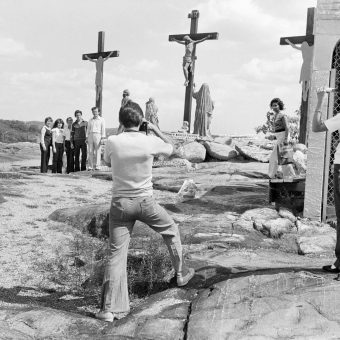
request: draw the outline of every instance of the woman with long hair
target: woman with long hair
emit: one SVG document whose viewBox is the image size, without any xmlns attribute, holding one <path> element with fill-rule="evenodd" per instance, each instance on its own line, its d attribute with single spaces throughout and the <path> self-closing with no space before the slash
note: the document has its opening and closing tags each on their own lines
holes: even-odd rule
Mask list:
<svg viewBox="0 0 340 340">
<path fill-rule="evenodd" d="M 201 136 L 207 136 L 211 137 L 210 126 L 214 105 L 210 95 L 209 85 L 204 82 L 198 92 L 193 92 L 193 96 L 196 100 L 196 106 L 194 126 L 194 134 L 198 134 Z"/>
<path fill-rule="evenodd" d="M 63 128 L 64 128 L 64 124 L 63 120 L 59 118 L 54 123 L 52 130 L 52 138 L 53 158 L 53 162 L 52 173 L 62 173 L 62 168 L 63 164 L 62 160 L 64 151 L 64 144 L 65 136 Z"/>
</svg>

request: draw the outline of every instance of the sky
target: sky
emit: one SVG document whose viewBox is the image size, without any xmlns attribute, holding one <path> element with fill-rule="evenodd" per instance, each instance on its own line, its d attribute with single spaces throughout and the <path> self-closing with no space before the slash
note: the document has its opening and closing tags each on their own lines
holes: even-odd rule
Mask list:
<svg viewBox="0 0 340 340">
<path fill-rule="evenodd" d="M 285 104 L 287 114 L 292 114 L 300 107 L 301 91 L 299 79 L 302 60 L 301 53 L 289 46 L 279 46 L 279 38 L 285 36 L 305 35 L 307 8 L 317 6 L 315 0 L 125 0 L 0 0 L 0 119 L 33 120 L 43 121 L 46 116 L 65 119 L 73 114 L 76 109 L 82 110 L 85 120 L 91 117 L 91 108 L 95 103 L 95 64 L 81 59 L 83 54 L 97 51 L 98 31 L 105 31 L 105 51 L 118 50 L 121 55 L 117 58 L 111 58 L 104 63 L 103 112 L 107 127 L 117 127 L 122 90 L 130 89 L 132 99 L 140 104 L 144 111 L 148 97 L 154 97 L 159 110 L 160 128 L 166 131 L 176 131 L 182 126 L 185 90 L 182 68 L 183 45 L 168 41 L 168 35 L 189 33 L 190 27 L 189 13 L 193 10 L 199 10 L 198 33 L 219 32 L 219 39 L 205 41 L 197 46 L 195 81 L 197 89 L 204 83 L 208 83 L 215 106 L 211 127 L 212 134 L 240 135 L 254 133 L 254 127 L 264 123 L 270 100 L 279 96 Z M 195 112 L 195 100 L 193 100 L 192 120 Z"/>
</svg>

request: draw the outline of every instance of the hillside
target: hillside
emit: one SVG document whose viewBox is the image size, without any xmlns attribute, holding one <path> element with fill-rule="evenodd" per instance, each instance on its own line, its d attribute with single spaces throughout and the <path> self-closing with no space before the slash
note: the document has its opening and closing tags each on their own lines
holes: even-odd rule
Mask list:
<svg viewBox="0 0 340 340">
<path fill-rule="evenodd" d="M 12 143 L 15 142 L 38 142 L 41 128 L 43 126 L 43 122 L 31 121 L 23 122 L 25 121 L 11 120 L 4 120 L 0 119 L 0 142 Z"/>
<path fill-rule="evenodd" d="M 0 142 L 8 143 L 23 142 L 40 142 L 40 131 L 44 123 L 37 121 L 27 121 L 27 122 L 15 120 L 6 120 L 0 119 Z M 116 133 L 117 128 L 107 128 L 106 131 L 107 136 L 109 136 Z"/>
</svg>

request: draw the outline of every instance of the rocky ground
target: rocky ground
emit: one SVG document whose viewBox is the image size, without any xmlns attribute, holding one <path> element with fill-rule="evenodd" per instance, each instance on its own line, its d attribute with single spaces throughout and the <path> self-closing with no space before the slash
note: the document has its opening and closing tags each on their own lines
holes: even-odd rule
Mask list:
<svg viewBox="0 0 340 340">
<path fill-rule="evenodd" d="M 339 295 L 340 284 L 335 275 L 321 272 L 321 266 L 332 262 L 336 231 L 328 225 L 297 218 L 283 208 L 277 211 L 268 202 L 267 163 L 237 161 L 200 163 L 192 166 L 154 168 L 155 197 L 179 224 L 187 260 L 196 270 L 196 275 L 186 288 L 178 288 L 171 283 L 157 293 L 134 303 L 130 316 L 110 324 L 96 320 L 92 316 L 97 306 L 97 296 L 82 296 L 71 290 L 76 284 L 83 284 L 85 277 L 55 277 L 56 269 L 74 268 L 74 276 L 79 273 L 76 269 L 80 261 L 88 262 L 84 255 L 84 248 L 89 253 L 103 245 L 101 238 L 107 234 L 107 213 L 110 197 L 110 173 L 98 171 L 93 177 L 89 172 L 72 175 L 41 175 L 33 168 L 21 168 L 26 161 L 11 166 L 3 164 L 0 174 L 0 339 L 278 339 L 340 339 Z M 185 179 L 192 178 L 198 187 L 196 198 L 185 201 L 178 199 L 177 193 Z M 143 240 L 152 234 L 143 224 L 136 224 L 134 232 L 134 240 Z M 66 286 L 65 280 L 79 281 Z"/>
</svg>

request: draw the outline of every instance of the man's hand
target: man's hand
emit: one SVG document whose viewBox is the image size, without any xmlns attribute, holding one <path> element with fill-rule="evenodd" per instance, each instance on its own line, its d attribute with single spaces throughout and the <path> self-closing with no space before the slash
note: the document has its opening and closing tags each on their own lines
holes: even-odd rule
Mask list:
<svg viewBox="0 0 340 340">
<path fill-rule="evenodd" d="M 146 121 L 148 120 L 143 119 L 143 122 L 145 122 L 149 125 L 146 126 L 148 126 L 148 130 L 149 130 L 154 132 L 159 130 L 157 126 L 156 127 L 153 123 Z"/>
<path fill-rule="evenodd" d="M 321 88 L 317 88 L 317 94 L 318 102 L 321 103 L 322 103 L 323 100 L 326 94 L 330 92 L 328 87 L 319 87 Z"/>
<path fill-rule="evenodd" d="M 42 146 L 43 151 L 46 151 L 47 149 L 44 143 Z"/>
<path fill-rule="evenodd" d="M 53 147 L 53 153 L 56 153 L 56 148 Z"/>
</svg>

